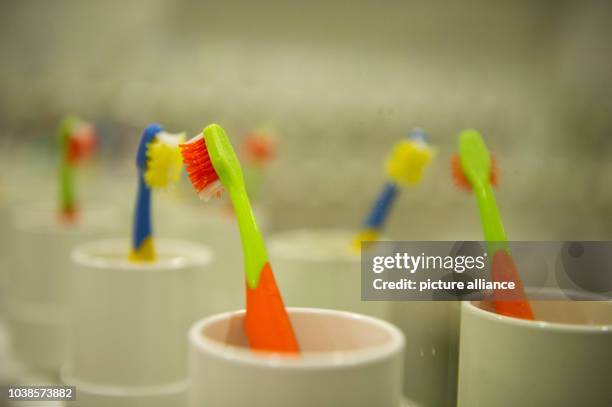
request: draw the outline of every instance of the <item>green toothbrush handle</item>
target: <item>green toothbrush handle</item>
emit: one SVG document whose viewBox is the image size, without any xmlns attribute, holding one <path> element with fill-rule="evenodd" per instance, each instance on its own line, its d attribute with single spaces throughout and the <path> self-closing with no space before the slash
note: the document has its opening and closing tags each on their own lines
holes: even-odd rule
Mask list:
<svg viewBox="0 0 612 407">
<path fill-rule="evenodd" d="M 76 125 L 77 121 L 76 117 L 66 116 L 60 123 L 58 131 L 58 139 L 60 158 L 59 185 L 59 190 L 60 208 L 62 211 L 74 209 L 75 199 L 73 166 L 69 161 L 69 149 L 70 135 Z"/>
<path fill-rule="evenodd" d="M 490 183 L 483 183 L 480 185 L 474 185 L 474 189 L 478 207 L 479 208 L 484 237 L 487 242 L 490 253 L 494 253 L 499 249 L 507 249 L 507 239 L 503 224 L 498 210 L 493 190 Z"/>
<path fill-rule="evenodd" d="M 73 176 L 74 178 L 73 170 L 72 166 L 68 163 L 64 161 L 61 165 L 60 172 L 60 192 L 61 210 L 67 210 L 74 209 L 75 196 L 74 185 Z"/>
<path fill-rule="evenodd" d="M 261 272 L 268 261 L 268 256 L 263 239 L 256 222 L 244 183 L 238 183 L 227 188 L 233 205 L 239 228 L 243 250 L 245 266 L 245 275 L 248 286 L 252 289 L 258 288 Z"/>
<path fill-rule="evenodd" d="M 240 164 L 231 144 L 223 128 L 216 124 L 212 124 L 203 129 L 204 140 L 212 165 L 220 180 L 229 193 L 232 203 L 240 232 L 243 250 L 246 280 L 248 285 L 251 289 L 258 288 L 261 272 L 268 261 L 268 257 L 264 242 L 254 217 L 245 185 L 244 178 Z"/>
</svg>

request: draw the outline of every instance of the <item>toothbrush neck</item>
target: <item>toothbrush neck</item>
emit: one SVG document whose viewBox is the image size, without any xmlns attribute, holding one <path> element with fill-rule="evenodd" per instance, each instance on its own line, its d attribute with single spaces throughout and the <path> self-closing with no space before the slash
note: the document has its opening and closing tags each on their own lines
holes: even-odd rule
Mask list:
<svg viewBox="0 0 612 407">
<path fill-rule="evenodd" d="M 397 184 L 393 182 L 388 182 L 383 188 L 371 210 L 364 224 L 364 228 L 377 230 L 382 229 L 388 216 L 391 211 L 391 209 L 399 190 Z"/>
<path fill-rule="evenodd" d="M 253 289 L 258 286 L 260 273 L 268 260 L 267 253 L 264 242 L 255 219 L 246 189 L 243 184 L 241 185 L 229 187 L 228 190 L 233 206 L 239 229 L 241 238 L 244 260 L 245 276 L 249 287 Z"/>
<path fill-rule="evenodd" d="M 138 184 L 138 188 L 135 206 L 132 245 L 133 250 L 138 250 L 146 239 L 152 235 L 151 214 L 151 191 L 144 181 L 144 176 L 142 171 L 139 171 Z"/>
<path fill-rule="evenodd" d="M 74 209 L 75 203 L 74 176 L 73 166 L 65 158 L 61 161 L 60 168 L 60 188 L 61 210 L 65 211 L 66 210 Z"/>
<path fill-rule="evenodd" d="M 485 239 L 488 242 L 498 242 L 503 243 L 504 248 L 507 239 L 498 209 L 494 193 L 492 187 L 488 182 L 485 182 L 474 186 L 476 198 L 480 213 L 482 227 Z"/>
</svg>

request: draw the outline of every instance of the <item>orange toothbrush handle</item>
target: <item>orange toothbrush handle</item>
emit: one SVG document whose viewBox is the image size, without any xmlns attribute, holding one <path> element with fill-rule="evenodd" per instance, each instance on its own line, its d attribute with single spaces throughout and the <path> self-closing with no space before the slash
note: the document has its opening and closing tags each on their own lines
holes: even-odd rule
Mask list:
<svg viewBox="0 0 612 407">
<path fill-rule="evenodd" d="M 251 349 L 256 350 L 289 353 L 298 353 L 299 349 L 296 337 L 280 293 L 277 287 L 270 264 L 266 263 L 260 275 L 258 288 L 252 289 L 246 286 L 246 308 L 245 329 Z"/>
<path fill-rule="evenodd" d="M 71 224 L 76 223 L 78 216 L 78 208 L 73 204 L 69 204 L 71 205 L 64 206 L 61 211 L 60 214 L 60 220 L 65 223 L 67 224 Z"/>
<path fill-rule="evenodd" d="M 515 265 L 507 251 L 502 249 L 497 251 L 493 257 L 492 268 L 492 278 L 493 282 L 515 282 L 515 288 L 512 292 L 502 294 L 498 291 L 494 291 L 493 296 L 493 302 L 496 313 L 507 316 L 524 319 L 533 320 L 534 318 L 531 307 L 526 297 L 522 283 Z M 511 295 L 511 300 L 499 298 L 506 298 Z"/>
</svg>

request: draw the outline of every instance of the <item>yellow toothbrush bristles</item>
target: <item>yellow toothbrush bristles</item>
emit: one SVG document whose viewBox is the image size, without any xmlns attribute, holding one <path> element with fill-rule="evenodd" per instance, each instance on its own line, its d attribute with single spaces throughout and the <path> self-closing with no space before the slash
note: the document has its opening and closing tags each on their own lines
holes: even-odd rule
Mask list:
<svg viewBox="0 0 612 407">
<path fill-rule="evenodd" d="M 423 142 L 406 140 L 397 143 L 390 157 L 386 163 L 386 170 L 389 176 L 397 183 L 404 186 L 409 185 L 414 185 L 420 182 L 422 177 L 424 168 L 431 162 L 434 152 L 432 148 Z"/>
<path fill-rule="evenodd" d="M 182 168 L 182 157 L 178 145 L 184 141 L 185 137 L 183 134 L 175 135 L 165 133 L 157 136 L 156 140 L 150 143 L 147 149 L 147 168 L 144 175 L 145 183 L 152 188 L 163 188 L 175 183 L 179 180 Z"/>
</svg>

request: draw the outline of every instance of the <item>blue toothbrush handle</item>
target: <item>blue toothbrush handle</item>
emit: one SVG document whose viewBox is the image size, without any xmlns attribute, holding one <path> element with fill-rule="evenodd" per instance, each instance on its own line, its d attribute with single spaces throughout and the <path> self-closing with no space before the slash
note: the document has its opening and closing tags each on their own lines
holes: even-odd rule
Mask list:
<svg viewBox="0 0 612 407">
<path fill-rule="evenodd" d="M 132 246 L 133 250 L 138 250 L 146 239 L 152 235 L 151 214 L 151 190 L 145 183 L 142 172 L 139 176 L 138 190 L 137 194 L 134 218 L 134 222 L 132 242 Z"/>
<path fill-rule="evenodd" d="M 364 228 L 373 230 L 377 230 L 382 228 L 387 218 L 391 208 L 398 194 L 399 189 L 396 183 L 388 182 L 384 186 L 369 214 L 364 224 Z"/>
</svg>

